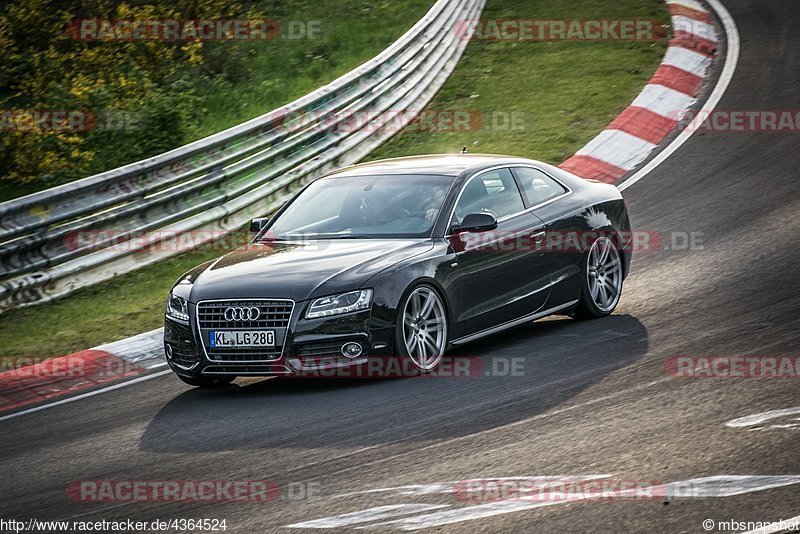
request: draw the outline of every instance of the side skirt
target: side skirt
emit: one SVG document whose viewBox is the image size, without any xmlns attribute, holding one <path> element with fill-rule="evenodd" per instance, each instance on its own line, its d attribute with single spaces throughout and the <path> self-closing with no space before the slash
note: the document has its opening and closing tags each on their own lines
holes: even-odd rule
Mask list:
<svg viewBox="0 0 800 534">
<path fill-rule="evenodd" d="M 502 331 L 522 324 L 531 321 L 553 314 L 571 307 L 578 303 L 577 299 L 561 305 L 545 310 L 532 313 L 519 318 L 501 324 L 451 341 L 449 345 L 461 345 Z"/>
</svg>

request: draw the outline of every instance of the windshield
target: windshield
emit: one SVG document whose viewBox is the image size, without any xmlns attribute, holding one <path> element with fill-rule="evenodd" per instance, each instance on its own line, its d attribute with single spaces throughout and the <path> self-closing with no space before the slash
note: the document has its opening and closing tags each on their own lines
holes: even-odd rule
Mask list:
<svg viewBox="0 0 800 534">
<path fill-rule="evenodd" d="M 434 175 L 385 175 L 381 176 L 354 176 L 322 178 L 313 183 L 274 220 L 260 237 L 261 239 L 292 238 L 355 238 L 430 237 L 435 222 L 454 177 Z"/>
</svg>

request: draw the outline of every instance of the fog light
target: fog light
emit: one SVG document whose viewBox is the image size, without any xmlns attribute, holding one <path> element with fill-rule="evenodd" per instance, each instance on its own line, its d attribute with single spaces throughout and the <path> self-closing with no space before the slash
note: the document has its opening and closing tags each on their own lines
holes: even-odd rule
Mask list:
<svg viewBox="0 0 800 534">
<path fill-rule="evenodd" d="M 355 358 L 361 355 L 362 351 L 362 347 L 359 343 L 353 342 L 348 342 L 342 346 L 341 351 L 344 356 L 351 358 Z"/>
<path fill-rule="evenodd" d="M 170 344 L 166 343 L 165 346 L 165 350 L 167 358 L 172 359 L 173 354 L 173 350 Z"/>
</svg>

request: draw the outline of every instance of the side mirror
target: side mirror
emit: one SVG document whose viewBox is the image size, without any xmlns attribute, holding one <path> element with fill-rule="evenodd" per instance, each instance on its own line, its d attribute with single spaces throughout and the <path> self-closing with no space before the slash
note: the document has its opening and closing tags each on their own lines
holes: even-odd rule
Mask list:
<svg viewBox="0 0 800 534">
<path fill-rule="evenodd" d="M 250 232 L 256 234 L 260 232 L 269 222 L 269 218 L 256 218 L 251 220 L 250 225 Z"/>
<path fill-rule="evenodd" d="M 488 213 L 472 213 L 465 216 L 461 223 L 454 226 L 453 229 L 454 232 L 461 232 L 465 231 L 470 232 L 482 232 L 492 230 L 496 228 L 498 223 L 494 216 Z"/>
</svg>

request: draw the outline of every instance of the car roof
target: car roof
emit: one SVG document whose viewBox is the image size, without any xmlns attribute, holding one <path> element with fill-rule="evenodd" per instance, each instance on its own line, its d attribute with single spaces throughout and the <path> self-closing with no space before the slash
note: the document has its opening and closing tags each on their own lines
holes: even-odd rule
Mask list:
<svg viewBox="0 0 800 534">
<path fill-rule="evenodd" d="M 428 174 L 451 176 L 457 176 L 464 171 L 497 165 L 520 163 L 538 163 L 531 160 L 517 157 L 486 154 L 438 154 L 432 155 L 412 156 L 380 160 L 349 166 L 334 172 L 328 177 L 336 177 L 366 175 Z"/>
</svg>

